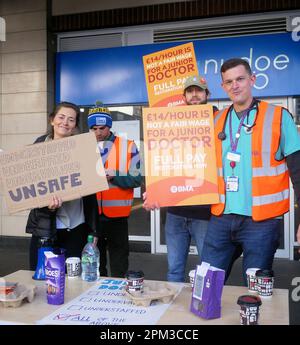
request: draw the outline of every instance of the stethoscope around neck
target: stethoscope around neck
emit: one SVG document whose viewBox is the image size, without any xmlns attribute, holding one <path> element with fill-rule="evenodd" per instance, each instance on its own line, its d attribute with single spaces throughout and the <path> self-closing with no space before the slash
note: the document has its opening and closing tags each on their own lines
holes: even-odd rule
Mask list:
<svg viewBox="0 0 300 345">
<path fill-rule="evenodd" d="M 247 116 L 247 123 L 243 123 L 242 125 L 246 134 L 251 134 L 253 131 L 253 127 L 255 126 L 258 114 L 258 108 L 259 100 L 253 99 L 253 100 L 250 106 L 247 111 L 246 118 Z M 232 114 L 233 109 L 233 105 L 231 105 L 227 113 L 223 126 L 222 131 L 218 133 L 218 139 L 222 141 L 224 141 L 226 138 L 225 128 L 226 128 L 228 116 L 230 114 Z M 256 110 L 255 117 L 253 124 L 248 124 L 248 120 L 250 111 L 255 109 Z"/>
</svg>

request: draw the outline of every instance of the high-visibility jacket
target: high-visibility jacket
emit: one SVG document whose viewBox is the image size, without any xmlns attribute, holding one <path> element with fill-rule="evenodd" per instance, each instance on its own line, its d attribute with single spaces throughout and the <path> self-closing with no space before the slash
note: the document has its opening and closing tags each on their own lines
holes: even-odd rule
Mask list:
<svg viewBox="0 0 300 345">
<path fill-rule="evenodd" d="M 109 189 L 101 192 L 97 192 L 97 198 L 99 214 L 103 214 L 109 218 L 124 217 L 128 217 L 130 213 L 133 201 L 133 188 L 125 189 L 119 187 L 109 182 Z M 131 159 L 131 146 L 134 142 L 123 138 L 116 136 L 114 141 L 110 149 L 107 159 L 105 163 L 105 169 L 114 170 L 115 172 L 122 173 L 126 176 L 129 170 Z"/>
<path fill-rule="evenodd" d="M 280 144 L 282 111 L 281 107 L 272 105 L 266 102 L 260 101 L 258 107 L 258 112 L 255 125 L 253 128 L 251 153 L 252 157 L 252 217 L 254 221 L 259 221 L 279 216 L 289 211 L 289 175 L 285 158 L 279 161 L 275 159 L 275 156 Z M 229 108 L 219 112 L 215 117 L 215 135 L 218 176 L 218 186 L 220 197 L 220 203 L 213 205 L 211 210 L 214 215 L 221 215 L 225 207 L 225 183 L 223 174 L 222 155 L 222 142 L 217 136 L 223 129 L 224 123 L 228 114 Z"/>
</svg>

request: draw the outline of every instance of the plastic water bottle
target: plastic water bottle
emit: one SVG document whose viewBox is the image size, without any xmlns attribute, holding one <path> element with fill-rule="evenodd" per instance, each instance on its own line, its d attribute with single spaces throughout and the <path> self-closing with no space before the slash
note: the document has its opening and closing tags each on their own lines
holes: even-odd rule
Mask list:
<svg viewBox="0 0 300 345">
<path fill-rule="evenodd" d="M 83 249 L 82 254 L 81 260 L 82 272 L 82 279 L 85 281 L 90 281 L 88 282 L 95 281 L 99 277 L 100 253 L 98 247 L 94 243 L 94 236 L 92 235 L 88 235 L 87 242 L 87 243 Z"/>
</svg>

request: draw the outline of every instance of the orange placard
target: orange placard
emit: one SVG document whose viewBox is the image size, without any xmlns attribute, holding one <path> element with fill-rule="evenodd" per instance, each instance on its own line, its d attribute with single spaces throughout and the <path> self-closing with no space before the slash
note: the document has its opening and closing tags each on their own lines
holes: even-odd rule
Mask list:
<svg viewBox="0 0 300 345">
<path fill-rule="evenodd" d="M 150 205 L 157 202 L 160 206 L 173 206 L 192 205 L 211 204 L 219 202 L 214 135 L 213 114 L 213 109 L 211 105 L 200 105 L 190 106 L 173 107 L 143 108 L 144 144 L 147 199 Z"/>
<path fill-rule="evenodd" d="M 146 80 L 149 106 L 154 107 L 174 106 L 184 104 L 183 93 L 183 85 L 188 76 L 198 75 L 198 70 L 193 43 L 188 43 L 181 45 L 147 55 L 143 56 L 144 71 Z"/>
</svg>

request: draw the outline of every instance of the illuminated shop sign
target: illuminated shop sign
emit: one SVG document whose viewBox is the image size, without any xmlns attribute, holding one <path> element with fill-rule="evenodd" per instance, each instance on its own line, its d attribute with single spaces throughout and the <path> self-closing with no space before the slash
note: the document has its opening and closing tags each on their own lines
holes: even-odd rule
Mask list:
<svg viewBox="0 0 300 345">
<path fill-rule="evenodd" d="M 57 101 L 65 100 L 74 102 L 81 105 L 90 105 L 99 99 L 105 104 L 110 105 L 123 104 L 139 104 L 148 102 L 142 58 L 145 55 L 183 43 L 150 44 L 144 45 L 70 52 L 57 53 L 56 96 Z M 287 96 L 300 95 L 300 81 L 298 77 L 300 69 L 300 43 L 294 40 L 290 33 L 273 34 L 193 41 L 196 55 L 199 73 L 207 79 L 211 93 L 211 99 L 225 99 L 226 95 L 220 86 L 221 82 L 219 70 L 224 61 L 233 57 L 242 57 L 248 61 L 257 78 L 254 88 L 254 95 L 258 97 L 277 96 Z"/>
</svg>

